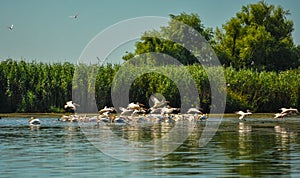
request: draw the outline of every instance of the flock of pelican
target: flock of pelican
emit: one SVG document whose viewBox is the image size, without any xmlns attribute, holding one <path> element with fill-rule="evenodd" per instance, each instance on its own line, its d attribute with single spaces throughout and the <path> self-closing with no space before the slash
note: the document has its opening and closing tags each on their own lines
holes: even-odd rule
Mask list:
<svg viewBox="0 0 300 178">
<path fill-rule="evenodd" d="M 57 120 L 64 122 L 93 122 L 116 123 L 125 123 L 134 121 L 137 122 L 147 121 L 160 122 L 167 122 L 169 123 L 184 119 L 191 120 L 201 121 L 205 121 L 208 117 L 208 115 L 203 113 L 199 108 L 189 108 L 187 112 L 183 114 L 181 113 L 179 108 L 174 108 L 169 105 L 169 101 L 161 100 L 151 95 L 150 99 L 154 104 L 148 109 L 145 108 L 143 104 L 133 102 L 128 104 L 127 107 L 119 107 L 120 114 L 117 114 L 117 110 L 113 107 L 108 107 L 106 106 L 99 111 L 99 115 L 95 117 L 88 117 L 85 115 L 78 115 L 74 114 L 70 115 L 64 115 Z M 275 119 L 280 118 L 284 118 L 299 113 L 297 109 L 293 108 L 280 108 L 281 112 L 275 114 Z M 80 105 L 71 101 L 67 101 L 63 109 L 75 112 Z M 241 121 L 246 121 L 246 117 L 253 114 L 248 110 L 245 112 L 242 111 L 234 112 L 239 115 L 238 119 Z M 38 126 L 41 124 L 40 120 L 33 117 L 31 117 L 29 121 L 31 126 Z"/>
<path fill-rule="evenodd" d="M 180 108 L 174 108 L 168 105 L 169 101 L 161 100 L 151 95 L 150 99 L 155 104 L 148 109 L 145 108 L 143 104 L 139 103 L 135 103 L 133 102 L 128 104 L 127 107 L 119 107 L 120 114 L 117 114 L 117 110 L 113 107 L 108 107 L 106 106 L 99 111 L 99 116 L 90 118 L 85 115 L 81 115 L 77 116 L 76 114 L 68 115 L 64 115 L 58 120 L 64 122 L 95 122 L 116 123 L 139 122 L 147 121 L 154 122 L 164 122 L 171 123 L 177 121 L 181 119 L 196 120 L 202 121 L 208 118 L 207 114 L 203 114 L 198 108 L 191 108 L 184 114 L 180 114 Z M 76 106 L 80 106 L 72 101 L 68 101 L 64 107 L 66 109 L 70 109 L 74 111 L 76 110 Z"/>
</svg>

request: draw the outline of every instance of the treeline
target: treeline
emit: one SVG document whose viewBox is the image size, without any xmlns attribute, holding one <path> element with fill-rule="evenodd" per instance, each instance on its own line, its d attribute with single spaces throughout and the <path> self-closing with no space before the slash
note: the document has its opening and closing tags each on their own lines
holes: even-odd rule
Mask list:
<svg viewBox="0 0 300 178">
<path fill-rule="evenodd" d="M 177 15 L 170 14 L 170 19 L 169 23 L 158 30 L 151 30 L 146 32 L 141 36 L 140 40 L 136 42 L 134 51 L 126 53 L 123 57 L 124 60 L 129 60 L 134 56 L 151 52 L 168 54 L 176 59 L 185 65 L 198 63 L 200 59 L 203 64 L 210 59 L 210 53 L 206 45 L 204 45 L 205 41 L 210 45 L 216 54 L 221 64 L 226 67 L 233 67 L 236 69 L 253 69 L 261 71 L 281 71 L 298 68 L 300 65 L 300 45 L 295 44 L 292 34 L 294 30 L 294 22 L 288 18 L 290 14 L 289 10 L 285 10 L 283 7 L 270 4 L 264 1 L 259 2 L 242 6 L 241 10 L 219 27 L 214 30 L 205 26 L 198 14 L 193 14 L 181 13 Z M 198 39 L 199 33 L 204 38 Z"/>
<path fill-rule="evenodd" d="M 64 112 L 63 107 L 65 102 L 72 99 L 72 91 L 76 96 L 81 95 L 87 98 L 90 92 L 95 92 L 94 99 L 99 109 L 105 106 L 113 106 L 111 91 L 115 92 L 117 96 L 124 97 L 129 97 L 129 102 L 139 102 L 144 104 L 149 108 L 149 98 L 152 94 L 159 93 L 163 95 L 170 103 L 174 107 L 180 107 L 183 102 L 190 102 L 188 101 L 181 101 L 181 97 L 177 85 L 174 81 L 184 80 L 189 85 L 195 84 L 199 94 L 200 101 L 194 105 L 199 105 L 203 108 L 205 112 L 209 112 L 211 105 L 211 89 L 207 73 L 202 66 L 197 64 L 181 67 L 165 66 L 160 69 L 161 71 L 152 71 L 150 69 L 142 68 L 128 67 L 124 70 L 120 71 L 121 66 L 117 65 L 95 66 L 97 65 L 88 66 L 83 64 L 75 65 L 67 62 L 50 64 L 20 61 L 16 61 L 9 59 L 0 63 L 0 112 Z M 226 86 L 223 86 L 227 93 L 226 106 L 226 112 L 232 112 L 242 109 L 250 109 L 256 112 L 277 112 L 280 107 L 295 107 L 299 106 L 300 100 L 300 68 L 296 69 L 279 72 L 273 72 L 259 71 L 248 69 L 237 70 L 231 67 L 223 69 L 226 80 Z M 130 85 L 129 94 L 123 93 L 123 86 L 129 83 L 130 75 L 143 70 L 150 71 L 136 77 Z M 91 73 L 95 73 L 94 77 L 88 77 Z M 213 66 L 207 70 L 216 70 Z M 82 70 L 79 75 L 78 77 L 78 70 Z M 79 86 L 79 90 L 74 93 Z M 85 74 L 82 78 L 81 74 Z M 221 90 L 224 88 L 217 88 Z"/>
</svg>

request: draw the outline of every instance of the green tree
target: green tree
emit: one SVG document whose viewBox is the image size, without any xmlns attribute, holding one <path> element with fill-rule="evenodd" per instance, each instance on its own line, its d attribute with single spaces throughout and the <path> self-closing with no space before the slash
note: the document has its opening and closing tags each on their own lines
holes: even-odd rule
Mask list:
<svg viewBox="0 0 300 178">
<path fill-rule="evenodd" d="M 296 68 L 299 64 L 299 59 L 295 52 L 295 46 L 292 38 L 293 22 L 286 17 L 290 14 L 288 10 L 284 10 L 281 6 L 276 7 L 273 5 L 268 5 L 265 1 L 260 1 L 257 3 L 243 6 L 240 12 L 236 13 L 236 16 L 231 18 L 227 23 L 222 26 L 222 29 L 217 29 L 215 33 L 216 37 L 216 43 L 214 47 L 217 54 L 222 63 L 226 66 L 232 66 L 239 69 L 244 67 L 249 68 L 253 68 L 279 71 L 291 68 Z"/>
<path fill-rule="evenodd" d="M 188 30 L 187 28 L 177 22 L 180 22 L 194 29 L 201 34 L 203 38 L 209 42 L 212 42 L 213 38 L 213 30 L 210 28 L 205 28 L 200 19 L 198 15 L 193 13 L 191 14 L 182 13 L 178 15 L 170 15 L 171 20 L 169 21 L 168 26 L 161 27 L 160 31 L 154 31 L 156 30 L 146 32 L 141 36 L 141 41 L 137 42 L 135 46 L 136 48 L 133 53 L 127 53 L 123 58 L 124 60 L 128 60 L 137 55 L 145 53 L 154 52 L 167 54 L 178 60 L 185 65 L 196 63 L 198 62 L 197 58 L 189 51 L 183 46 L 173 41 L 167 40 L 166 38 L 170 37 L 179 41 L 187 41 L 190 43 L 194 42 L 193 38 L 196 34 Z M 187 44 L 197 50 L 201 44 Z M 200 53 L 200 51 L 194 51 Z"/>
</svg>

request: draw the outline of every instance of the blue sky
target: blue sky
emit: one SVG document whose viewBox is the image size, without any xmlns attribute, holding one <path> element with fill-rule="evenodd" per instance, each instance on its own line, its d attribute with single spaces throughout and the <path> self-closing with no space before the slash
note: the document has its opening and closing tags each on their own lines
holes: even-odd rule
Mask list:
<svg viewBox="0 0 300 178">
<path fill-rule="evenodd" d="M 147 1 L 137 0 L 56 0 L 0 0 L 0 61 L 10 57 L 14 59 L 24 59 L 31 62 L 33 60 L 45 62 L 62 62 L 67 61 L 72 62 L 76 62 L 85 47 L 93 37 L 110 26 L 123 20 L 143 16 L 157 16 L 168 17 L 169 14 L 178 14 L 182 12 L 191 13 L 197 13 L 205 26 L 214 28 L 220 27 L 240 10 L 243 5 L 259 2 L 251 0 L 228 0 L 224 1 L 214 0 L 149 0 Z M 287 1 L 283 0 L 267 0 L 267 4 L 281 5 L 285 10 L 290 10 L 291 14 L 288 18 L 293 20 L 295 30 L 293 34 L 294 40 L 296 44 L 300 44 L 300 11 L 296 8 L 300 8 L 300 1 L 292 0 Z M 78 14 L 78 19 L 72 19 L 68 16 Z M 10 31 L 7 27 L 14 23 L 14 29 Z"/>
</svg>

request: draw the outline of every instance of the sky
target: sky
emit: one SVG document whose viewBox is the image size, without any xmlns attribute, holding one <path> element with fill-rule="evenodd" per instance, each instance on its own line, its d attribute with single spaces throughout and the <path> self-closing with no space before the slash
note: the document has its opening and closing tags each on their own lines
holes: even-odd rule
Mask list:
<svg viewBox="0 0 300 178">
<path fill-rule="evenodd" d="M 0 60 L 4 60 L 10 58 L 17 60 L 23 59 L 27 61 L 48 62 L 76 62 L 79 58 L 85 48 L 94 37 L 106 29 L 122 21 L 129 19 L 146 16 L 169 17 L 169 14 L 177 15 L 182 12 L 189 13 L 195 13 L 199 15 L 201 20 L 205 27 L 219 28 L 238 12 L 240 11 L 242 6 L 252 3 L 256 3 L 259 1 L 249 0 L 228 0 L 224 1 L 214 0 L 150 0 L 146 1 L 142 0 L 44 0 L 0 0 Z M 300 44 L 300 9 L 300 1 L 294 0 L 266 0 L 267 4 L 281 5 L 285 10 L 289 10 L 291 14 L 288 18 L 294 21 L 294 30 L 293 35 L 295 44 Z M 127 47 L 121 48 L 118 53 L 122 55 L 127 51 L 132 50 L 134 43 Z M 70 16 L 78 14 L 78 18 L 73 20 Z M 13 31 L 8 28 L 12 23 L 14 26 Z"/>
</svg>

